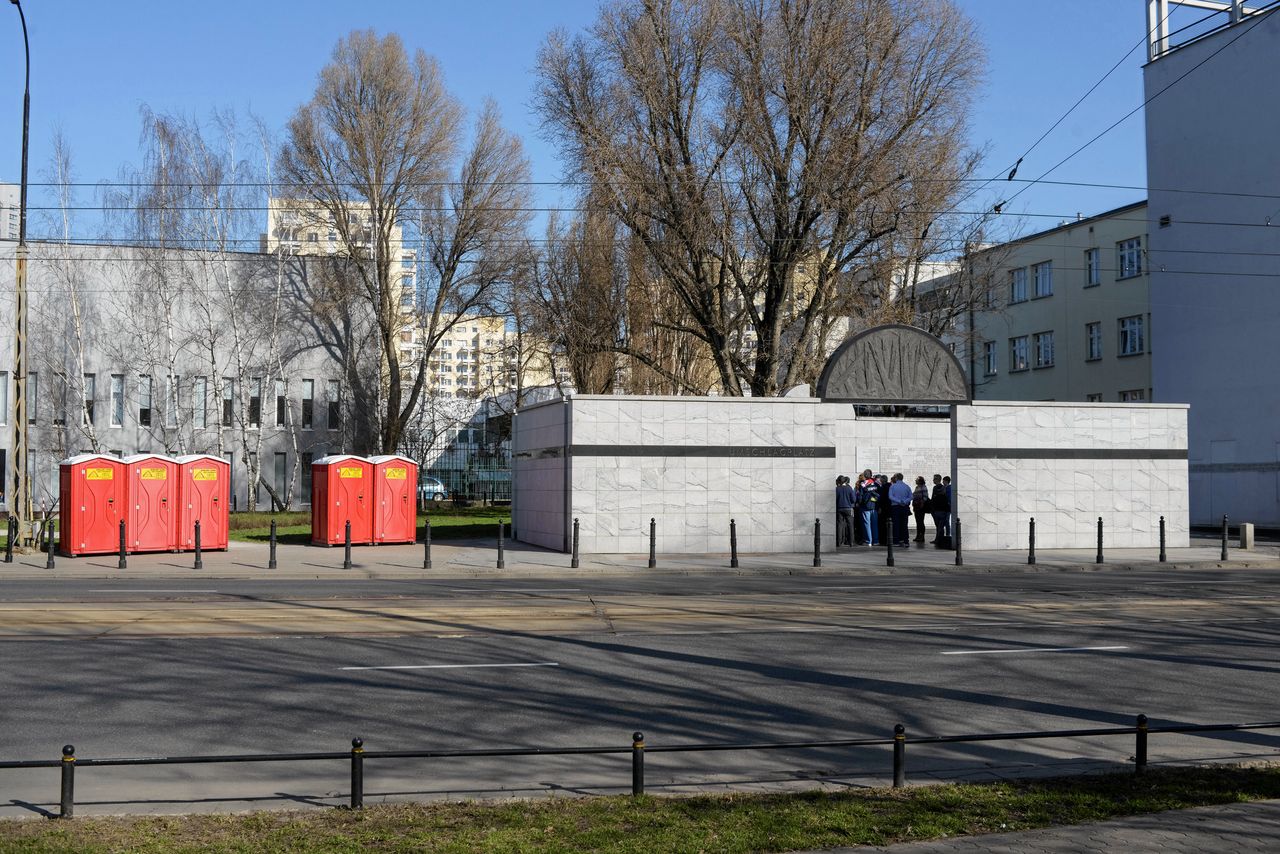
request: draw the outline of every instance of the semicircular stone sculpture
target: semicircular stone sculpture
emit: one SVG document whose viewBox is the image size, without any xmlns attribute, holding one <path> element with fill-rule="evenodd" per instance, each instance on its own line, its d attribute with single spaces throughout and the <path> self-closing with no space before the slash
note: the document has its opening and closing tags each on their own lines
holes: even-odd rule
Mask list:
<svg viewBox="0 0 1280 854">
<path fill-rule="evenodd" d="M 955 404 L 971 402 L 968 386 L 961 363 L 940 339 L 918 328 L 901 324 L 886 324 L 863 331 L 842 344 L 827 361 L 817 386 L 817 396 L 825 401 L 867 403 Z"/>
</svg>

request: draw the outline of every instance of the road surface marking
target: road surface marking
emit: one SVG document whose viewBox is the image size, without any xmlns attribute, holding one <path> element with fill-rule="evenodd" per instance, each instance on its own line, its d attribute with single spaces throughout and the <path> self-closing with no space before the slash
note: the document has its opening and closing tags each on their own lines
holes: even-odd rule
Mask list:
<svg viewBox="0 0 1280 854">
<path fill-rule="evenodd" d="M 347 666 L 339 669 L 346 671 L 382 670 L 408 670 L 486 668 L 529 667 L 552 667 L 559 666 L 557 662 L 531 662 L 529 663 L 506 663 L 472 664 L 417 665 L 367 666 Z"/>
<path fill-rule="evenodd" d="M 965 655 L 988 654 L 1030 653 L 1043 652 L 1090 651 L 1101 651 L 1124 650 L 1130 648 L 1126 646 L 1092 646 L 1088 647 L 1040 648 L 1023 648 L 982 650 L 944 651 L 941 655 Z"/>
<path fill-rule="evenodd" d="M 879 589 L 898 590 L 931 589 L 937 589 L 932 585 L 861 585 L 859 586 L 826 586 L 813 588 L 818 591 L 827 590 L 875 590 Z"/>
<path fill-rule="evenodd" d="M 147 589 L 125 588 L 113 588 L 111 589 L 91 589 L 85 592 L 102 593 L 218 593 L 219 591 L 208 589 Z"/>
<path fill-rule="evenodd" d="M 582 588 L 450 588 L 450 592 L 502 592 L 525 593 L 564 592 L 579 592 Z"/>
<path fill-rule="evenodd" d="M 1258 581 L 1248 580 L 1200 580 L 1198 581 L 1184 580 L 1178 581 L 1160 581 L 1159 583 L 1164 585 L 1183 584 L 1217 585 L 1222 584 L 1258 584 Z"/>
</svg>

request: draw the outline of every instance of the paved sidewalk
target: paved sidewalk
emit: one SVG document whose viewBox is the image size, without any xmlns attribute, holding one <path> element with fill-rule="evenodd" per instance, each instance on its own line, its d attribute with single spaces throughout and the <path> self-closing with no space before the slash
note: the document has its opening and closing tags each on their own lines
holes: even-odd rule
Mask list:
<svg viewBox="0 0 1280 854">
<path fill-rule="evenodd" d="M 1155 854 L 1199 854 L 1203 852 L 1274 852 L 1280 849 L 1280 801 L 1273 800 L 1157 813 L 1092 824 L 1001 834 L 992 834 L 920 843 L 907 843 L 884 847 L 862 847 L 835 849 L 825 854 L 851 854 L 855 852 L 891 852 L 895 854 L 962 854 L 966 852 L 988 852 L 1000 854 L 1100 852 L 1151 852 Z"/>
</svg>

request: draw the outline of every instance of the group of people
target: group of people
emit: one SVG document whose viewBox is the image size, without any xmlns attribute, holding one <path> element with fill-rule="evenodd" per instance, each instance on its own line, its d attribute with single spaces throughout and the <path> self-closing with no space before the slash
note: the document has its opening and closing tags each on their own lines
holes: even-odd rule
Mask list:
<svg viewBox="0 0 1280 854">
<path fill-rule="evenodd" d="M 887 542 L 891 522 L 894 547 L 910 548 L 910 515 L 915 517 L 915 543 L 925 542 L 925 514 L 931 515 L 935 528 L 934 546 L 950 548 L 951 479 L 938 474 L 933 475 L 933 488 L 929 489 L 923 476 L 916 477 L 914 489 L 906 483 L 901 472 L 891 476 L 875 475 L 867 468 L 854 484 L 849 477 L 841 475 L 836 480 L 837 547 L 874 546 Z"/>
</svg>

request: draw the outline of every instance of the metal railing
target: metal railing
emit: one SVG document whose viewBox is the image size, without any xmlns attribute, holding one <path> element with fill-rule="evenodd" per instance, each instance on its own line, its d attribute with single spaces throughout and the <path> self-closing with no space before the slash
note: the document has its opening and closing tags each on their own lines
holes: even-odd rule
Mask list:
<svg viewBox="0 0 1280 854">
<path fill-rule="evenodd" d="M 63 747 L 61 759 L 0 761 L 0 770 L 61 767 L 59 818 L 71 818 L 74 813 L 74 788 L 76 767 L 89 767 L 284 762 L 349 760 L 350 766 L 350 809 L 363 808 L 365 761 L 384 759 L 449 759 L 462 758 L 631 754 L 632 796 L 644 795 L 645 783 L 644 753 L 697 753 L 723 751 L 782 750 L 892 746 L 892 784 L 896 789 L 906 785 L 906 745 L 927 745 L 1134 735 L 1134 773 L 1145 774 L 1148 763 L 1148 739 L 1151 734 L 1193 734 L 1272 729 L 1280 729 L 1280 721 L 1228 724 L 1150 726 L 1146 715 L 1139 714 L 1133 726 L 1037 731 L 908 737 L 904 724 L 895 725 L 892 737 L 774 742 L 735 742 L 648 746 L 642 732 L 633 732 L 630 746 L 440 750 L 399 750 L 365 751 L 363 739 L 353 738 L 350 751 L 302 753 L 277 753 L 86 759 L 77 758 L 72 744 Z"/>
</svg>

